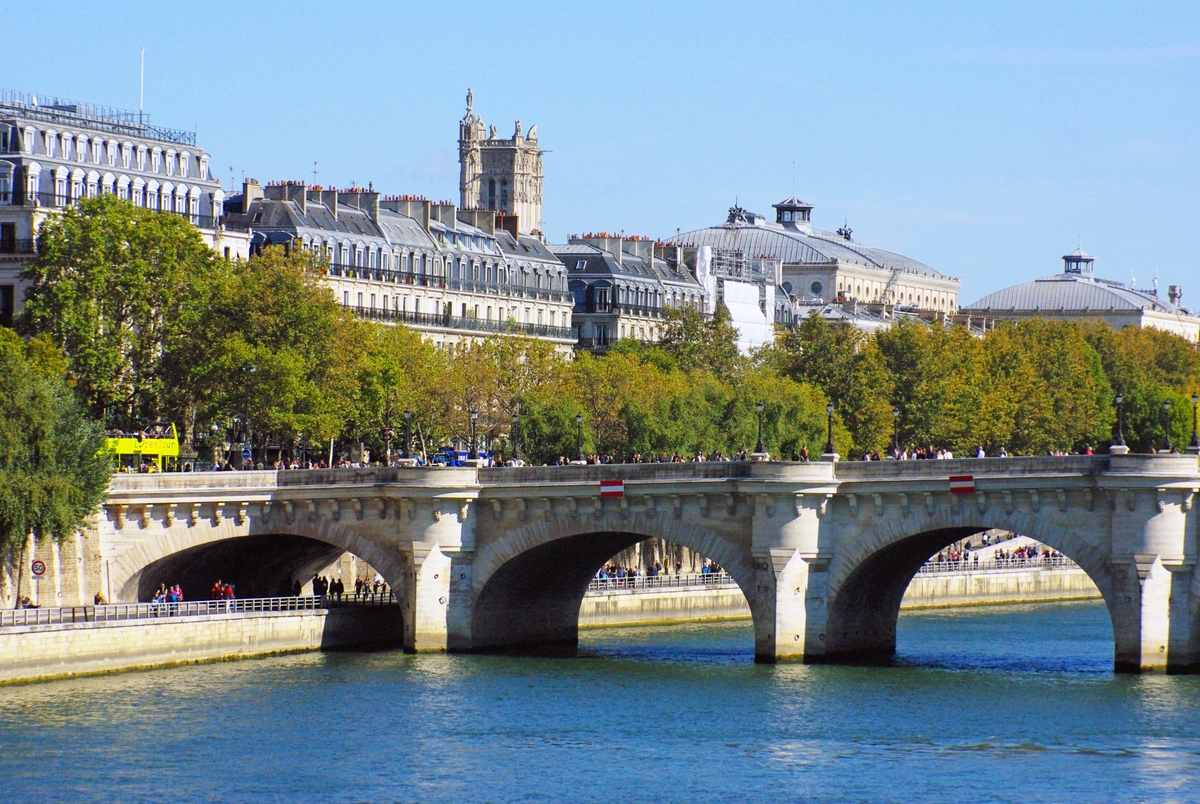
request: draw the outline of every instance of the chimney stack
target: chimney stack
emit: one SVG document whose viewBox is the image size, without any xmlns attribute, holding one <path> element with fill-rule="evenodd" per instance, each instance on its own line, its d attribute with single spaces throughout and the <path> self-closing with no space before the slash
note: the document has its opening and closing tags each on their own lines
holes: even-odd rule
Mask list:
<svg viewBox="0 0 1200 804">
<path fill-rule="evenodd" d="M 1168 289 L 1168 296 L 1170 303 L 1176 306 L 1179 306 L 1182 298 L 1182 290 L 1180 285 L 1170 285 Z"/>
</svg>

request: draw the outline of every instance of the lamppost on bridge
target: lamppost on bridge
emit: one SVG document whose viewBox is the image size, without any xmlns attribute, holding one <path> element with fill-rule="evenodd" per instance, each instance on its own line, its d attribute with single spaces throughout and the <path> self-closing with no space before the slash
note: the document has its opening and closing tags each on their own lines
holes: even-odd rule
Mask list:
<svg viewBox="0 0 1200 804">
<path fill-rule="evenodd" d="M 836 461 L 838 457 L 834 446 L 832 434 L 834 405 L 831 402 L 827 404 L 826 413 L 827 411 L 827 442 L 825 446 L 823 458 L 827 460 Z"/>
<path fill-rule="evenodd" d="M 477 449 L 476 436 L 476 424 L 479 414 L 477 410 L 472 409 L 469 411 L 470 425 L 470 439 L 471 447 L 469 455 L 469 459 L 476 461 L 479 457 Z"/>
<path fill-rule="evenodd" d="M 898 409 L 892 409 L 893 425 L 893 457 L 898 459 L 900 452 L 898 442 L 898 422 L 900 414 Z"/>
<path fill-rule="evenodd" d="M 583 451 L 583 434 L 582 430 L 583 416 L 582 412 L 576 415 L 577 431 L 577 463 L 585 463 L 586 461 Z"/>
<path fill-rule="evenodd" d="M 1187 452 L 1193 454 L 1200 454 L 1200 436 L 1197 429 L 1198 419 L 1198 407 L 1200 407 L 1200 393 L 1193 392 L 1191 399 L 1193 410 L 1193 429 Z"/>
<path fill-rule="evenodd" d="M 754 452 L 760 455 L 765 453 L 765 449 L 763 441 L 763 413 L 766 405 L 760 401 L 755 406 L 757 413 L 757 418 L 758 430 L 756 446 Z"/>
<path fill-rule="evenodd" d="M 1126 444 L 1123 432 L 1123 394 L 1117 394 L 1114 399 L 1114 405 L 1117 411 L 1116 428 L 1114 439 L 1109 451 L 1113 454 L 1127 454 L 1129 450 Z"/>
<path fill-rule="evenodd" d="M 383 435 L 385 442 L 386 460 L 385 464 L 391 466 L 391 441 L 393 434 L 391 423 L 392 407 L 391 409 L 390 389 L 387 389 L 386 394 Z"/>
<path fill-rule="evenodd" d="M 1173 450 L 1170 433 L 1171 423 L 1170 414 L 1171 404 L 1170 400 L 1165 400 L 1163 404 L 1164 432 L 1165 432 L 1164 441 L 1162 452 L 1169 453 Z"/>
<path fill-rule="evenodd" d="M 405 424 L 404 437 L 404 444 L 402 457 L 406 459 L 411 458 L 411 425 L 413 413 L 410 409 L 406 409 L 404 413 Z"/>
<path fill-rule="evenodd" d="M 519 431 L 520 415 L 519 406 L 514 412 L 512 418 L 512 432 L 513 462 L 518 465 L 521 463 L 519 448 Z"/>
</svg>

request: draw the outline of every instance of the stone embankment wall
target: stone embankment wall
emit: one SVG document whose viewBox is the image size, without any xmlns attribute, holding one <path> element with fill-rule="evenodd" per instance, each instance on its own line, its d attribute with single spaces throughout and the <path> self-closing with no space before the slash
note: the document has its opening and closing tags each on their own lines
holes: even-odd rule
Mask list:
<svg viewBox="0 0 1200 804">
<path fill-rule="evenodd" d="M 1023 569 L 919 574 L 911 583 L 902 602 L 901 609 L 914 609 L 1100 598 L 1099 592 L 1086 573 L 1077 568 Z M 579 622 L 581 627 L 628 626 L 694 621 L 750 618 L 750 610 L 740 590 L 732 584 L 719 586 L 654 589 L 594 591 L 586 595 L 581 606 Z"/>
<path fill-rule="evenodd" d="M 901 609 L 1004 604 L 1059 600 L 1074 600 L 1100 597 L 1099 590 L 1083 570 L 1073 567 L 1058 567 L 918 574 L 910 584 L 902 601 Z"/>
<path fill-rule="evenodd" d="M 99 673 L 150 667 L 321 649 L 380 647 L 397 647 L 403 642 L 399 607 L 348 607 L 313 611 L 207 615 L 154 619 L 72 624 L 8 627 L 0 630 L 0 683 Z"/>
<path fill-rule="evenodd" d="M 747 618 L 751 615 L 745 597 L 735 583 L 718 586 L 652 589 L 592 591 L 586 594 L 580 608 L 579 625 L 584 628 Z"/>
</svg>

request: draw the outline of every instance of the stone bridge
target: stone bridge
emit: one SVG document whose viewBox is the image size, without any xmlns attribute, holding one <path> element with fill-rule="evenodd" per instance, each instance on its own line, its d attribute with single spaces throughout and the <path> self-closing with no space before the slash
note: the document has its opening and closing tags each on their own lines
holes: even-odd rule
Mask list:
<svg viewBox="0 0 1200 804">
<path fill-rule="evenodd" d="M 900 600 L 913 575 L 928 557 L 954 541 L 992 527 L 1026 534 L 1069 556 L 1090 575 L 1104 597 L 1113 624 L 1116 670 L 1200 671 L 1200 577 L 1196 572 L 1200 468 L 1195 456 L 1108 455 L 862 463 L 706 463 L 507 468 L 396 468 L 116 476 L 98 523 L 104 582 L 112 600 L 144 599 L 160 582 L 180 582 L 189 590 L 206 590 L 217 576 L 236 583 L 245 594 L 277 594 L 347 550 L 379 569 L 403 601 L 405 647 L 414 650 L 563 652 L 576 648 L 578 611 L 590 577 L 615 553 L 651 536 L 675 541 L 717 561 L 736 579 L 753 612 L 756 658 L 761 661 L 876 662 L 892 658 Z M 601 479 L 623 479 L 624 497 L 601 498 Z M 951 493 L 951 476 L 970 476 L 965 493 Z"/>
</svg>

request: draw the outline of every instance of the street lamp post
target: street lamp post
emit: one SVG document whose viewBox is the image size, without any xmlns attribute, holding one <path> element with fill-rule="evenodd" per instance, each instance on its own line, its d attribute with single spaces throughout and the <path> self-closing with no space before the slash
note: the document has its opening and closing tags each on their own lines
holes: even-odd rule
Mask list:
<svg viewBox="0 0 1200 804">
<path fill-rule="evenodd" d="M 513 413 L 512 422 L 512 433 L 513 459 L 514 463 L 520 464 L 519 439 L 519 431 L 520 415 L 519 410 Z"/>
<path fill-rule="evenodd" d="M 1114 400 L 1114 404 L 1117 410 L 1116 434 L 1114 440 L 1114 446 L 1125 447 L 1126 443 L 1123 433 L 1123 395 L 1117 394 Z"/>
<path fill-rule="evenodd" d="M 898 421 L 900 413 L 897 408 L 892 410 L 893 424 L 893 457 L 899 457 L 900 452 L 898 442 Z"/>
<path fill-rule="evenodd" d="M 390 394 L 390 389 L 387 389 L 386 396 L 383 434 L 385 439 L 386 465 L 391 466 L 391 441 L 393 433 L 391 425 L 391 418 L 392 412 Z"/>
<path fill-rule="evenodd" d="M 757 412 L 758 424 L 758 432 L 757 441 L 755 449 L 755 454 L 763 454 L 765 451 L 763 440 L 763 413 L 766 405 L 760 401 L 755 406 Z"/>
<path fill-rule="evenodd" d="M 472 461 L 479 458 L 476 440 L 476 424 L 479 414 L 477 410 L 473 409 L 469 411 L 470 423 L 470 437 L 471 447 L 469 457 Z"/>
<path fill-rule="evenodd" d="M 404 444 L 402 457 L 406 459 L 411 458 L 411 425 L 413 414 L 412 410 L 406 409 L 404 413 L 405 422 L 404 439 Z"/>
<path fill-rule="evenodd" d="M 832 403 L 828 403 L 826 408 L 827 414 L 827 442 L 824 449 L 825 454 L 830 455 L 836 454 L 832 436 L 833 418 L 834 407 Z"/>
<path fill-rule="evenodd" d="M 1162 451 L 1168 453 L 1172 451 L 1173 447 L 1170 434 L 1171 424 L 1170 414 L 1171 402 L 1167 400 L 1163 402 L 1164 430 L 1165 434 L 1163 447 Z"/>
<path fill-rule="evenodd" d="M 582 463 L 586 461 L 583 451 L 583 434 L 582 430 L 583 416 L 581 412 L 576 415 L 577 429 L 577 461 Z"/>
<path fill-rule="evenodd" d="M 1200 436 L 1197 429 L 1198 419 L 1197 411 L 1200 406 L 1200 393 L 1193 392 L 1191 399 L 1193 410 L 1193 430 L 1190 442 L 1188 448 L 1188 453 L 1200 453 Z"/>
<path fill-rule="evenodd" d="M 215 422 L 211 423 L 212 439 L 213 463 L 216 469 L 218 465 L 218 457 L 220 452 L 219 447 L 219 440 L 220 426 Z"/>
</svg>

